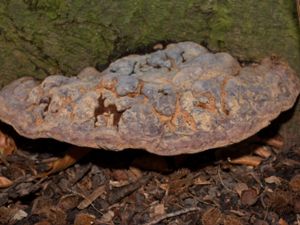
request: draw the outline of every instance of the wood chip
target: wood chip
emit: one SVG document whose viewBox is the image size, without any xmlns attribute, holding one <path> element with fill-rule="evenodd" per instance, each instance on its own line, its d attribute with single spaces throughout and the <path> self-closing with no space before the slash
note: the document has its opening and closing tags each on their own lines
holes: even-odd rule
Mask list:
<svg viewBox="0 0 300 225">
<path fill-rule="evenodd" d="M 237 183 L 234 187 L 234 189 L 237 193 L 239 196 L 240 198 L 241 196 L 243 191 L 247 190 L 248 189 L 249 189 L 247 184 L 243 183 Z"/>
<path fill-rule="evenodd" d="M 300 174 L 298 174 L 293 177 L 292 178 L 289 183 L 290 188 L 295 192 L 300 192 Z"/>
<path fill-rule="evenodd" d="M 238 158 L 232 159 L 229 158 L 228 161 L 233 164 L 238 164 L 250 166 L 257 167 L 261 163 L 263 159 L 260 157 L 256 156 L 252 156 L 246 155 L 248 156 L 243 156 Z"/>
<path fill-rule="evenodd" d="M 223 216 L 223 215 L 219 209 L 217 208 L 210 208 L 204 212 L 202 216 L 201 221 L 203 225 L 217 225 L 221 223 Z"/>
<path fill-rule="evenodd" d="M 47 176 L 61 171 L 69 167 L 75 163 L 84 156 L 89 153 L 90 149 L 86 148 L 84 149 L 80 147 L 72 146 L 67 152 L 64 157 L 63 157 L 51 162 L 49 162 L 47 166 L 49 169 L 48 171 L 39 175 L 40 176 Z"/>
<path fill-rule="evenodd" d="M 205 178 L 203 177 L 197 177 L 193 180 L 193 184 L 196 185 L 207 185 L 211 184 L 211 182 Z"/>
<path fill-rule="evenodd" d="M 263 142 L 268 145 L 276 149 L 278 149 L 278 150 L 283 148 L 284 144 L 284 140 L 282 136 L 280 135 L 276 135 L 276 136 L 271 138 L 265 139 L 263 139 Z"/>
<path fill-rule="evenodd" d="M 260 146 L 258 147 L 254 150 L 254 152 L 255 154 L 261 157 L 266 159 L 268 158 L 272 155 L 272 151 L 268 148 L 265 146 Z"/>
<path fill-rule="evenodd" d="M 256 189 L 252 188 L 250 188 L 248 189 L 243 191 L 241 195 L 241 201 L 243 205 L 247 205 L 250 206 L 255 204 L 258 198 L 258 194 Z"/>
<path fill-rule="evenodd" d="M 90 225 L 94 224 L 96 217 L 94 215 L 90 214 L 82 213 L 78 213 L 75 218 L 74 225 Z"/>
<path fill-rule="evenodd" d="M 17 148 L 15 143 L 13 139 L 7 135 L 0 131 L 0 155 L 3 155 L 4 157 L 12 154 Z"/>
<path fill-rule="evenodd" d="M 270 184 L 275 183 L 273 184 L 280 185 L 281 183 L 281 178 L 280 178 L 276 176 L 272 176 L 268 177 L 264 179 L 266 183 Z"/>
<path fill-rule="evenodd" d="M 288 225 L 288 223 L 282 218 L 280 218 L 278 222 L 278 225 Z"/>
<path fill-rule="evenodd" d="M 80 203 L 77 207 L 79 209 L 84 209 L 88 207 L 90 205 L 99 197 L 105 192 L 105 185 L 101 185 L 103 186 L 100 186 L 96 189 L 88 196 L 81 202 Z"/>
<path fill-rule="evenodd" d="M 13 183 L 14 182 L 9 179 L 3 176 L 0 176 L 0 188 L 6 188 L 12 185 Z"/>
</svg>

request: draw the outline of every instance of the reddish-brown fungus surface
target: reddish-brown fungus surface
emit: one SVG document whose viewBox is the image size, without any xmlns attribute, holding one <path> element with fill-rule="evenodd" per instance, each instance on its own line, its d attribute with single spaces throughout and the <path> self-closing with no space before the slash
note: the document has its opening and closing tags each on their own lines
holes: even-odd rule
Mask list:
<svg viewBox="0 0 300 225">
<path fill-rule="evenodd" d="M 0 93 L 0 120 L 12 125 L 20 134 L 30 138 L 52 138 L 80 146 L 113 150 L 122 150 L 127 148 L 144 149 L 150 152 L 161 155 L 172 155 L 198 152 L 213 148 L 225 146 L 238 142 L 254 134 L 266 126 L 282 112 L 292 107 L 295 102 L 300 90 L 300 82 L 294 71 L 289 68 L 287 64 L 267 58 L 259 64 L 241 66 L 236 59 L 226 53 L 211 53 L 200 45 L 190 42 L 184 42 L 168 45 L 165 49 L 144 55 L 131 55 L 120 59 L 112 63 L 105 71 L 98 72 L 91 68 L 87 68 L 75 77 L 68 77 L 60 75 L 49 76 L 42 82 L 29 77 L 19 79 L 2 89 Z"/>
</svg>

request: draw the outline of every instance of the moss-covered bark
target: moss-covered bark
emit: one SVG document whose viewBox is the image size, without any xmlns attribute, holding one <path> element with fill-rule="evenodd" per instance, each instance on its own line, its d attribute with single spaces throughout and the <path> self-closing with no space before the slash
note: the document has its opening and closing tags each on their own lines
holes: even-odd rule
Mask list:
<svg viewBox="0 0 300 225">
<path fill-rule="evenodd" d="M 300 74 L 300 33 L 294 0 L 266 0 L 262 1 L 244 0 L 187 0 L 183 1 L 169 0 L 128 0 L 124 1 L 108 0 L 1 0 L 0 8 L 0 87 L 10 81 L 22 76 L 28 75 L 42 78 L 49 74 L 60 73 L 73 75 L 87 65 L 102 67 L 111 60 L 131 52 L 137 52 L 142 49 L 146 49 L 156 43 L 161 41 L 174 42 L 189 40 L 203 44 L 214 51 L 227 51 L 242 60 L 259 60 L 264 57 L 273 54 L 281 56 Z"/>
<path fill-rule="evenodd" d="M 194 0 L 179 1 L 161 0 L 128 0 L 124 1 L 104 0 L 4 0 L 0 2 L 0 84 L 2 85 L 20 76 L 29 75 L 40 77 L 55 73 L 76 74 L 79 70 L 88 65 L 104 65 L 110 60 L 128 52 L 132 52 L 160 41 L 175 41 L 190 40 L 207 45 L 211 49 L 217 51 L 227 51 L 243 60 L 258 60 L 266 55 L 275 54 L 282 56 L 300 73 L 300 36 L 294 1 L 278 0 L 253 1 L 249 0 L 206 0 L 202 1 Z"/>
</svg>

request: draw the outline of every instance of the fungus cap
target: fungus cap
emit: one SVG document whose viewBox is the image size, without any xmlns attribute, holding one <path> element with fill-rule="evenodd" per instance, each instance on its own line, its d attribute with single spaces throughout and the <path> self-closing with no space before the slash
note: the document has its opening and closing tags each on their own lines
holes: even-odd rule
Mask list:
<svg viewBox="0 0 300 225">
<path fill-rule="evenodd" d="M 269 58 L 265 59 L 259 64 L 242 65 L 228 53 L 211 53 L 203 47 L 193 42 L 182 42 L 175 44 L 170 44 L 165 49 L 144 55 L 130 55 L 113 62 L 106 70 L 99 72 L 92 68 L 87 68 L 75 77 L 68 77 L 60 75 L 49 76 L 41 82 L 30 77 L 23 77 L 11 83 L 0 91 L 0 119 L 14 127 L 19 134 L 31 138 L 52 138 L 79 146 L 107 149 L 117 151 L 130 148 L 141 149 L 160 155 L 172 155 L 201 152 L 208 149 L 225 146 L 239 142 L 253 135 L 266 126 L 282 112 L 292 107 L 296 100 L 300 90 L 300 82 L 294 71 L 285 63 Z"/>
</svg>

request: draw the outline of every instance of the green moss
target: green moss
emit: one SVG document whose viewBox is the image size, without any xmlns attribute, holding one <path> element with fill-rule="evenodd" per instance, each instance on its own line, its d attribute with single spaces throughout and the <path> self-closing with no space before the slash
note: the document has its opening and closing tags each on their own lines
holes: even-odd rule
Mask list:
<svg viewBox="0 0 300 225">
<path fill-rule="evenodd" d="M 214 51 L 226 51 L 243 60 L 258 60 L 271 54 L 276 54 L 286 59 L 300 74 L 300 37 L 295 8 L 293 1 L 273 0 L 267 0 L 258 2 L 250 0 L 221 0 L 207 0 L 199 2 L 198 0 L 175 1 L 163 0 L 129 0 L 125 1 L 103 0 L 12 0 L 0 2 L 0 46 L 2 50 L 0 54 L 0 86 L 23 75 L 33 75 L 41 78 L 48 74 L 59 73 L 74 75 L 85 66 L 105 65 L 108 61 L 130 52 L 135 52 L 139 49 L 151 46 L 155 43 L 163 41 L 175 42 L 189 40 L 205 44 Z"/>
<path fill-rule="evenodd" d="M 296 9 L 294 1 L 280 0 L 266 0 L 262 1 L 244 0 L 187 0 L 183 1 L 169 0 L 128 0 L 124 1 L 108 0 L 7 0 L 0 3 L 0 87 L 17 78 L 28 75 L 42 78 L 50 74 L 61 73 L 68 75 L 74 75 L 87 66 L 97 66 L 101 69 L 110 61 L 123 55 L 151 48 L 156 42 L 176 42 L 188 40 L 197 42 L 205 45 L 213 51 L 227 51 L 241 60 L 252 61 L 258 61 L 267 56 L 276 54 L 284 59 L 300 74 L 300 27 L 298 23 Z M 293 122 L 289 124 L 290 131 L 296 131 L 300 128 L 296 125 L 300 117 L 300 104 L 298 104 L 296 114 L 293 118 Z M 300 141 L 300 136 L 295 137 Z"/>
</svg>

